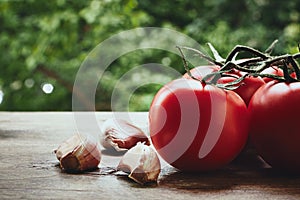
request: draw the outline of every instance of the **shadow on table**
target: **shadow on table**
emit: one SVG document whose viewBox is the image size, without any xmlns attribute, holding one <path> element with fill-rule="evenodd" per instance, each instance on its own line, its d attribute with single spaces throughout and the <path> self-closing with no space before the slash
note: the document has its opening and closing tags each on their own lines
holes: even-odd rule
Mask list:
<svg viewBox="0 0 300 200">
<path fill-rule="evenodd" d="M 120 156 L 124 155 L 126 151 L 117 151 L 114 149 L 105 149 L 101 150 L 101 152 L 103 155 L 112 156 Z"/>
<path fill-rule="evenodd" d="M 162 174 L 159 180 L 159 186 L 166 188 L 175 188 L 181 190 L 197 193 L 202 192 L 217 192 L 225 190 L 256 190 L 265 189 L 271 192 L 276 190 L 276 193 L 284 192 L 285 193 L 296 194 L 300 194 L 300 175 L 290 174 L 270 168 L 254 168 L 254 169 L 238 167 L 231 165 L 226 168 L 214 171 L 202 173 L 191 173 L 181 172 L 175 169 L 170 167 L 163 169 Z"/>
</svg>

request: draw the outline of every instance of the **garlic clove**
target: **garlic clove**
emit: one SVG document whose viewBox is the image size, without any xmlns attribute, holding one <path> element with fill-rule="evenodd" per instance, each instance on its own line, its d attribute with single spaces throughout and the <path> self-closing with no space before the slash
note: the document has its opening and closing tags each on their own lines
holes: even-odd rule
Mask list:
<svg viewBox="0 0 300 200">
<path fill-rule="evenodd" d="M 157 182 L 158 177 L 161 170 L 160 160 L 159 159 L 154 149 L 151 147 L 140 142 L 137 145 L 133 147 L 125 153 L 120 162 L 117 168 L 119 170 L 124 172 L 129 173 L 129 178 L 142 185 L 151 182 Z"/>
<path fill-rule="evenodd" d="M 149 139 L 143 131 L 139 128 L 122 119 L 108 119 L 103 123 L 102 128 L 102 133 L 100 136 L 100 142 L 103 147 L 107 149 L 109 149 L 113 148 L 118 151 L 124 151 L 129 149 L 136 145 L 139 142 L 145 142 L 145 144 L 150 145 L 150 141 Z"/>
<path fill-rule="evenodd" d="M 58 160 L 59 160 L 59 162 L 63 155 L 67 153 L 65 152 L 70 152 L 74 149 L 74 145 L 71 144 L 78 144 L 79 142 L 79 137 L 76 135 L 75 135 L 70 138 L 66 140 L 61 144 L 59 146 L 55 151 L 54 149 L 54 153 L 55 153 Z"/>
<path fill-rule="evenodd" d="M 54 151 L 58 160 L 60 161 L 60 167 L 64 170 L 68 172 L 80 172 L 89 170 L 97 168 L 100 162 L 101 158 L 101 153 L 99 145 L 96 141 L 89 137 L 83 136 L 78 134 L 73 136 L 65 141 Z"/>
</svg>

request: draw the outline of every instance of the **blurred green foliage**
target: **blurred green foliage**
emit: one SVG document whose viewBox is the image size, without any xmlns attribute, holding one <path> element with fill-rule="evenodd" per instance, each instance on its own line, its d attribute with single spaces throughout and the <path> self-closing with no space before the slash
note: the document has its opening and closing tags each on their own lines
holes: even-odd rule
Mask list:
<svg viewBox="0 0 300 200">
<path fill-rule="evenodd" d="M 81 64 L 88 54 L 95 46 L 116 33 L 138 27 L 164 27 L 173 29 L 188 35 L 196 40 L 207 50 L 206 42 L 211 42 L 224 57 L 236 44 L 244 44 L 263 50 L 275 39 L 280 39 L 273 54 L 292 53 L 298 52 L 297 45 L 300 41 L 300 1 L 264 0 L 205 0 L 201 1 L 183 0 L 96 0 L 90 1 L 72 0 L 62 0 L 42 1 L 38 0 L 8 1 L 0 0 L 0 7 L 0 98 L 0 110 L 11 111 L 19 111 L 52 110 L 59 111 L 72 109 L 72 87 L 77 72 Z M 110 98 L 114 85 L 121 76 L 132 67 L 151 62 L 173 66 L 183 74 L 184 71 L 180 57 L 160 50 L 148 50 L 133 52 L 120 58 L 112 63 L 110 74 L 97 93 L 96 98 L 96 110 L 111 110 Z M 132 96 L 129 103 L 129 111 L 147 110 L 155 93 L 160 86 L 153 84 L 139 88 Z M 51 84 L 54 88 L 43 88 L 46 84 Z M 134 84 L 128 80 L 125 84 L 129 85 Z"/>
</svg>

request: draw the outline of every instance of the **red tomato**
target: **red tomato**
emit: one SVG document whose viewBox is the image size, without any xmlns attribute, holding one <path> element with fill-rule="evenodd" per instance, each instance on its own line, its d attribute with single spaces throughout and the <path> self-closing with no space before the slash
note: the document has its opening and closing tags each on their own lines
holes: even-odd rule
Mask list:
<svg viewBox="0 0 300 200">
<path fill-rule="evenodd" d="M 241 86 L 234 90 L 233 91 L 240 95 L 247 105 L 248 105 L 250 100 L 252 96 L 256 91 L 259 87 L 265 84 L 264 80 L 260 77 L 255 77 L 251 76 L 245 78 L 242 83 Z M 210 73 L 218 71 L 220 67 L 216 65 L 207 65 L 203 66 L 199 66 L 194 68 L 190 71 L 193 76 L 197 79 L 201 80 L 203 77 Z M 223 77 L 218 80 L 218 83 L 228 83 L 233 81 L 237 79 L 233 77 Z M 230 74 L 235 75 L 241 77 L 244 73 L 237 70 L 233 70 Z M 191 77 L 186 73 L 182 76 L 185 78 L 191 79 Z"/>
<path fill-rule="evenodd" d="M 265 83 L 261 77 L 257 77 L 249 76 L 251 77 L 246 77 L 238 88 L 233 90 L 235 92 L 239 95 L 240 95 L 246 104 L 247 105 L 248 105 L 253 95 L 257 90 L 259 88 L 263 85 L 265 84 Z M 227 83 L 236 80 L 236 78 L 232 77 L 223 77 L 218 80 L 218 83 Z"/>
<path fill-rule="evenodd" d="M 196 171 L 213 170 L 221 167 L 233 160 L 240 152 L 246 143 L 248 135 L 248 113 L 246 105 L 243 101 L 235 92 L 223 90 L 211 85 L 206 85 L 194 80 L 181 78 L 173 81 L 163 87 L 156 95 L 150 107 L 149 116 L 150 136 L 153 144 L 157 151 L 168 163 L 181 170 L 186 171 Z"/>
<path fill-rule="evenodd" d="M 257 150 L 257 151 L 263 158 L 268 163 L 275 168 L 280 168 L 292 171 L 300 172 L 300 144 L 299 146 L 300 138 L 299 118 L 300 108 L 300 82 L 288 83 L 272 81 L 258 89 L 256 93 L 253 96 L 248 107 L 251 114 L 250 131 L 250 135 L 251 141 Z"/>
<path fill-rule="evenodd" d="M 220 68 L 219 66 L 215 65 L 205 65 L 203 66 L 199 66 L 194 68 L 190 70 L 191 74 L 197 79 L 200 80 L 205 76 L 210 73 L 218 71 Z M 191 79 L 191 77 L 187 74 L 189 73 L 186 73 L 182 76 L 185 78 Z"/>
<path fill-rule="evenodd" d="M 241 86 L 234 90 L 236 93 L 240 95 L 247 105 L 248 105 L 251 98 L 258 88 L 265 84 L 264 80 L 260 77 L 256 77 L 250 76 L 252 77 L 246 77 L 243 81 L 241 85 Z M 210 73 L 218 71 L 220 67 L 216 65 L 208 65 L 206 66 L 200 66 L 196 67 L 189 71 L 191 72 L 191 73 L 195 78 L 200 80 L 205 76 Z M 223 77 L 218 80 L 218 83 L 228 83 L 233 81 L 237 79 L 233 77 Z M 244 73 L 237 70 L 233 70 L 229 75 L 231 74 L 236 76 L 241 77 Z M 186 73 L 182 76 L 185 78 L 191 79 L 191 77 Z"/>
<path fill-rule="evenodd" d="M 291 77 L 296 79 L 297 77 L 295 72 L 292 72 L 290 75 Z"/>
<path fill-rule="evenodd" d="M 264 74 L 271 74 L 280 76 L 284 76 L 283 70 L 275 66 L 271 67 L 269 67 L 262 71 L 261 73 Z M 271 81 L 274 80 L 274 79 L 266 77 L 263 78 L 263 79 L 266 83 Z"/>
</svg>

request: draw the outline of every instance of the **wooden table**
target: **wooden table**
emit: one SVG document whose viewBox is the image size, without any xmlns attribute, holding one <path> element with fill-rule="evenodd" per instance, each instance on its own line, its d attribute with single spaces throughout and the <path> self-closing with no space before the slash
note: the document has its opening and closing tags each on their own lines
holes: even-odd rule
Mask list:
<svg viewBox="0 0 300 200">
<path fill-rule="evenodd" d="M 126 176 L 110 173 L 110 169 L 114 168 L 118 163 L 122 155 L 107 155 L 104 150 L 99 170 L 83 174 L 69 174 L 61 172 L 53 151 L 59 144 L 77 131 L 77 127 L 74 118 L 74 112 L 30 112 L 26 113 L 14 112 L 0 112 L 0 199 L 143 199 L 258 199 L 300 199 L 300 176 L 282 175 L 269 168 L 252 167 L 231 165 L 214 172 L 198 174 L 184 174 L 165 164 L 157 184 L 146 186 L 141 186 L 130 180 Z M 145 130 L 147 126 L 147 113 L 130 113 L 136 124 Z M 95 116 L 100 125 L 106 119 L 112 117 L 112 113 L 102 112 L 96 112 Z"/>
</svg>

